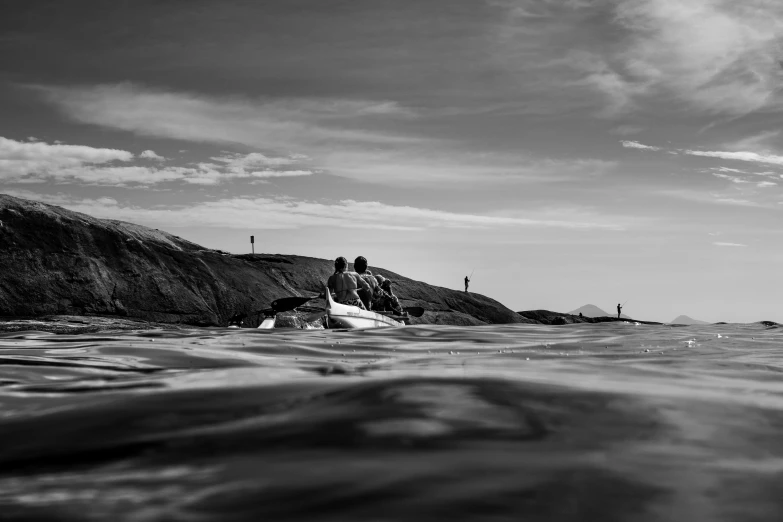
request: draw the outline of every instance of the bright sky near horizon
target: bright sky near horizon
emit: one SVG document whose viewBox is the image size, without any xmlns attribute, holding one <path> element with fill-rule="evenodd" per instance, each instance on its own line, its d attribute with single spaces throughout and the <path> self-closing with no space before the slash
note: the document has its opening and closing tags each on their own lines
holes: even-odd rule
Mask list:
<svg viewBox="0 0 783 522">
<path fill-rule="evenodd" d="M 249 235 L 256 235 L 256 252 L 285 253 L 327 258 L 365 256 L 373 264 L 440 286 L 462 289 L 462 278 L 475 269 L 471 290 L 493 297 L 512 309 L 571 310 L 590 302 L 608 311 L 627 299 L 626 314 L 639 319 L 669 321 L 682 313 L 704 321 L 783 321 L 782 282 L 783 152 L 781 79 L 783 4 L 780 0 L 366 0 L 179 1 L 29 0 L 0 4 L 0 192 L 59 205 L 99 217 L 120 219 L 166 230 L 206 246 L 241 253 L 250 251 Z"/>
</svg>

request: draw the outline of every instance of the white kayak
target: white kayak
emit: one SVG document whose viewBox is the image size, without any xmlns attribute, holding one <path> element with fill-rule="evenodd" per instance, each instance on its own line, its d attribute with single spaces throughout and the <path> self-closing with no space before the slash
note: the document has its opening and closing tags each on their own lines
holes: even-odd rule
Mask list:
<svg viewBox="0 0 783 522">
<path fill-rule="evenodd" d="M 352 306 L 335 302 L 332 298 L 330 293 L 327 288 L 325 292 L 326 298 L 326 307 L 327 323 L 329 328 L 373 328 L 382 327 L 403 326 L 404 323 L 386 315 Z"/>
<path fill-rule="evenodd" d="M 403 326 L 408 322 L 408 315 L 399 316 L 389 312 L 376 312 L 367 310 L 354 306 L 338 303 L 331 296 L 329 291 L 325 288 L 326 302 L 326 309 L 321 315 L 326 318 L 326 327 L 331 328 L 373 328 Z M 275 329 L 277 313 L 274 311 L 277 301 L 272 308 L 264 311 L 265 317 L 257 329 Z M 293 297 L 284 298 L 278 301 L 297 299 Z M 312 298 L 302 298 L 306 301 Z"/>
<path fill-rule="evenodd" d="M 261 323 L 257 328 L 260 329 L 273 329 L 275 326 L 276 321 L 276 317 L 277 316 L 274 315 L 270 316 L 265 316 L 265 317 Z"/>
</svg>

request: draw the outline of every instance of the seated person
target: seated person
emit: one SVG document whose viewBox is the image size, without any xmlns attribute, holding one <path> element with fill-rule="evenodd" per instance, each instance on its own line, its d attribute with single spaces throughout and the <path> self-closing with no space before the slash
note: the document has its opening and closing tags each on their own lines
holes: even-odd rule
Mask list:
<svg viewBox="0 0 783 522">
<path fill-rule="evenodd" d="M 367 310 L 372 310 L 372 304 L 380 295 L 381 290 L 379 285 L 372 273 L 368 268 L 368 263 L 365 257 L 359 255 L 354 262 L 354 269 L 359 276 L 368 284 L 370 289 L 369 291 L 359 290 L 358 293 Z"/>
<path fill-rule="evenodd" d="M 336 302 L 365 309 L 364 305 L 358 294 L 360 288 L 370 292 L 369 284 L 361 277 L 355 273 L 346 271 L 348 265 L 347 260 L 343 257 L 339 257 L 334 261 L 335 270 L 334 274 L 330 276 L 327 282 L 327 287 Z"/>
<path fill-rule="evenodd" d="M 401 307 L 398 299 L 393 293 L 391 287 L 392 281 L 383 277 L 382 275 L 376 275 L 375 277 L 380 287 L 380 291 L 377 299 L 373 301 L 373 310 L 390 311 L 398 315 L 403 315 L 403 311 Z"/>
</svg>

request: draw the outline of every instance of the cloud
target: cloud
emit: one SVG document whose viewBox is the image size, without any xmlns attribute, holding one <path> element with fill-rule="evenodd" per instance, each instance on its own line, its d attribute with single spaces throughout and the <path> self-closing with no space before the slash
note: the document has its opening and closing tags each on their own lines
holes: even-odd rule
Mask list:
<svg viewBox="0 0 783 522">
<path fill-rule="evenodd" d="M 779 185 L 776 183 L 767 181 L 763 181 L 756 184 L 757 187 L 764 188 L 773 187 Z"/>
<path fill-rule="evenodd" d="M 600 174 L 612 168 L 614 163 L 590 158 L 558 159 L 541 158 L 525 152 L 496 154 L 472 150 L 463 141 L 439 139 L 409 132 L 388 133 L 377 129 L 383 125 L 399 127 L 395 122 L 416 120 L 419 115 L 393 101 L 371 101 L 316 99 L 280 99 L 229 97 L 213 97 L 188 93 L 166 92 L 127 84 L 89 87 L 34 87 L 37 91 L 75 120 L 151 136 L 218 143 L 233 142 L 264 149 L 241 159 L 225 156 L 212 158 L 213 162 L 224 164 L 223 171 L 237 177 L 269 178 L 285 175 L 305 175 L 305 171 L 317 171 L 373 183 L 394 184 L 405 182 L 418 185 L 437 184 L 446 181 L 461 182 L 506 183 L 571 179 Z M 282 169 L 282 166 L 306 163 L 308 168 Z"/>
<path fill-rule="evenodd" d="M 41 183 L 50 181 L 55 183 L 127 187 L 136 185 L 149 186 L 162 183 L 179 181 L 187 184 L 204 185 L 215 185 L 226 180 L 238 178 L 253 178 L 257 179 L 305 176 L 314 174 L 312 170 L 299 168 L 281 168 L 297 165 L 306 159 L 299 156 L 284 158 L 270 158 L 257 153 L 241 154 L 212 158 L 220 163 L 196 163 L 182 166 L 153 167 L 137 165 L 109 165 L 115 161 L 129 162 L 134 156 L 126 151 L 69 145 L 52 145 L 42 142 L 29 143 L 0 138 L 0 179 L 16 183 Z M 145 151 L 139 156 L 146 159 L 162 158 L 152 151 Z"/>
<path fill-rule="evenodd" d="M 773 131 L 766 131 L 732 142 L 725 144 L 724 147 L 732 151 L 749 151 L 764 154 L 769 154 L 770 152 L 767 142 L 776 138 L 780 135 L 780 130 Z"/>
<path fill-rule="evenodd" d="M 412 138 L 374 131 L 351 129 L 349 124 L 358 119 L 369 121 L 379 117 L 409 117 L 412 112 L 391 101 L 366 101 L 360 100 L 245 98 L 236 96 L 219 98 L 189 93 L 178 93 L 146 88 L 130 84 L 117 84 L 86 87 L 72 87 L 36 86 L 32 87 L 74 120 L 133 132 L 137 134 L 193 141 L 239 143 L 254 147 L 262 144 L 265 148 L 284 151 L 324 144 L 333 144 L 346 141 L 368 144 L 390 144 L 406 142 Z"/>
<path fill-rule="evenodd" d="M 733 160 L 768 164 L 783 165 L 783 156 L 758 154 L 754 152 L 740 151 L 736 152 L 728 151 L 711 151 L 685 150 L 684 153 L 689 155 L 706 157 L 710 157 Z"/>
<path fill-rule="evenodd" d="M 293 155 L 289 157 L 270 157 L 257 152 L 244 155 L 240 154 L 227 154 L 209 159 L 221 163 L 220 167 L 227 176 L 238 178 L 267 178 L 292 177 L 312 175 L 314 171 L 301 169 L 277 170 L 282 167 L 294 165 L 310 159 L 304 155 Z"/>
<path fill-rule="evenodd" d="M 599 107 L 598 116 L 612 117 L 633 111 L 663 109 L 736 117 L 768 107 L 779 107 L 778 87 L 781 80 L 779 38 L 783 4 L 775 0 L 747 0 L 740 2 L 721 0 L 616 0 L 590 2 L 575 10 L 561 2 L 537 0 L 518 0 L 491 3 L 506 8 L 506 17 L 497 30 L 498 50 L 503 60 L 519 70 L 519 85 L 537 82 L 540 99 L 548 103 L 564 112 L 590 104 Z M 531 25 L 531 18 L 517 13 L 535 13 L 541 20 Z M 575 96 L 574 87 L 582 96 Z"/>
<path fill-rule="evenodd" d="M 748 172 L 742 170 L 724 167 L 718 167 L 712 169 L 721 172 L 726 172 L 742 174 L 748 174 Z M 759 173 L 762 175 L 766 175 L 768 173 Z"/>
<path fill-rule="evenodd" d="M 659 147 L 645 145 L 635 141 L 631 141 L 623 140 L 621 143 L 623 147 L 628 148 L 657 151 L 662 149 Z"/>
<path fill-rule="evenodd" d="M 750 162 L 783 166 L 783 156 L 744 151 L 705 151 L 688 149 L 684 150 L 680 149 L 668 150 L 666 152 L 670 154 L 683 154 L 692 156 L 716 158 L 730 160 Z M 755 173 L 721 166 L 708 169 L 722 173 L 728 173 L 743 174 L 765 176 L 776 176 L 779 174 L 769 171 Z M 645 145 L 635 141 L 622 140 L 622 147 L 655 151 L 665 150 L 659 147 Z M 741 179 L 739 177 L 717 174 L 712 175 L 726 179 Z"/>
<path fill-rule="evenodd" d="M 43 177 L 56 176 L 58 172 L 69 171 L 94 165 L 111 163 L 116 161 L 127 162 L 134 158 L 132 153 L 123 150 L 99 148 L 76 145 L 48 144 L 44 142 L 22 142 L 0 137 L 0 178 L 9 179 L 20 179 L 32 177 L 39 178 Z"/>
<path fill-rule="evenodd" d="M 166 160 L 166 158 L 155 153 L 154 151 L 150 150 L 144 150 L 139 156 L 140 158 L 154 160 L 158 161 L 162 161 Z"/>
<path fill-rule="evenodd" d="M 747 247 L 747 245 L 738 243 L 724 242 L 713 242 L 713 245 L 723 247 Z"/>
<path fill-rule="evenodd" d="M 79 199 L 64 195 L 39 195 L 32 192 L 16 190 L 7 193 L 20 197 L 39 200 L 98 217 L 117 219 L 159 227 L 220 227 L 246 229 L 248 222 L 261 229 L 336 228 L 366 228 L 374 230 L 392 229 L 396 230 L 451 229 L 480 229 L 541 227 L 586 230 L 623 230 L 622 226 L 612 222 L 592 222 L 581 219 L 572 221 L 563 220 L 465 214 L 408 206 L 387 205 L 379 202 L 347 200 L 332 202 L 320 202 L 282 197 L 272 198 L 233 198 L 201 202 L 186 206 L 162 208 L 144 208 L 122 204 L 112 199 Z"/>
<path fill-rule="evenodd" d="M 595 179 L 614 169 L 618 163 L 613 161 L 592 159 L 564 159 L 538 158 L 522 153 L 514 154 L 490 154 L 463 152 L 455 154 L 435 150 L 411 149 L 403 151 L 355 150 L 336 150 L 324 154 L 321 161 L 325 169 L 339 175 L 369 181 L 398 184 L 404 182 L 410 185 L 428 185 L 451 182 L 464 183 L 479 181 L 483 183 L 502 184 L 545 183 Z"/>
<path fill-rule="evenodd" d="M 779 50 L 779 22 L 783 9 L 783 4 L 770 0 L 748 0 L 741 2 L 728 2 L 716 0 L 618 0 L 615 12 L 617 23 L 630 33 L 628 47 L 618 53 L 628 74 L 647 87 L 648 91 L 664 91 L 693 108 L 716 114 L 742 115 L 765 107 L 772 102 L 781 78 L 778 60 Z"/>
<path fill-rule="evenodd" d="M 737 187 L 732 186 L 732 190 L 726 193 L 712 192 L 705 192 L 697 190 L 687 189 L 665 190 L 657 191 L 661 195 L 692 202 L 753 208 L 778 209 L 773 204 L 763 198 L 759 201 L 753 201 L 747 197 L 760 197 L 750 188 L 741 190 Z M 742 197 L 734 195 L 737 194 Z"/>
<path fill-rule="evenodd" d="M 750 182 L 745 179 L 740 177 L 723 174 L 717 173 L 713 173 L 713 176 L 720 178 L 725 179 L 737 184 L 750 183 Z"/>
</svg>

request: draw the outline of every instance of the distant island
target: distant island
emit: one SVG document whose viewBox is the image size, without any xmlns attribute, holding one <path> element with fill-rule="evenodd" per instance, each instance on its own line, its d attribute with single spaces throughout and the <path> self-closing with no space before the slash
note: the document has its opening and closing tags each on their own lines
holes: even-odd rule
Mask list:
<svg viewBox="0 0 783 522">
<path fill-rule="evenodd" d="M 671 321 L 672 324 L 696 325 L 702 325 L 711 324 L 711 323 L 690 318 L 689 316 L 685 315 L 680 315 Z"/>
<path fill-rule="evenodd" d="M 606 312 L 595 305 L 591 304 L 590 303 L 568 313 L 571 315 L 578 315 L 581 313 L 583 316 L 593 318 L 598 317 L 617 316 L 616 312 L 612 314 Z M 620 318 L 627 319 L 631 319 L 630 317 L 624 314 L 621 314 Z"/>
</svg>

